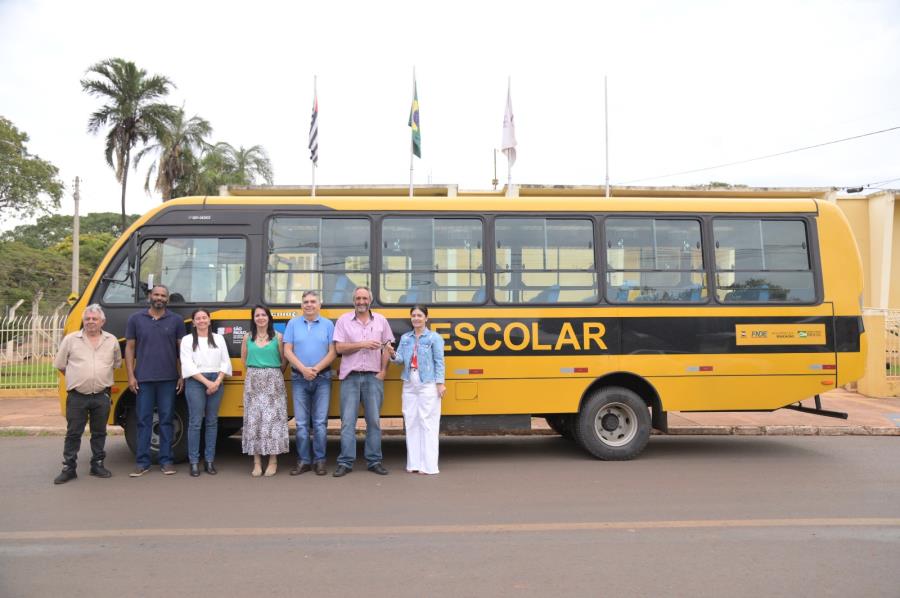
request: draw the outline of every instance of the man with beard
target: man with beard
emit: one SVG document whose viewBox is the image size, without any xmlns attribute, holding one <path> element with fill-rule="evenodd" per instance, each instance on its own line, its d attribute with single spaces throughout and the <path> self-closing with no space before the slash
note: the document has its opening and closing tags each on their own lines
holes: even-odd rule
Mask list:
<svg viewBox="0 0 900 598">
<path fill-rule="evenodd" d="M 130 477 L 139 477 L 150 470 L 150 445 L 154 408 L 159 414 L 159 461 L 162 473 L 168 475 L 177 473 L 173 464 L 172 449 L 173 426 L 172 420 L 176 395 L 181 389 L 182 382 L 178 366 L 179 343 L 186 330 L 181 317 L 167 310 L 169 291 L 165 285 L 157 284 L 149 291 L 150 308 L 132 314 L 127 321 L 125 357 L 129 388 L 136 393 L 136 403 L 138 426 L 136 469 L 131 473 Z"/>
<path fill-rule="evenodd" d="M 351 472 L 357 453 L 355 430 L 359 406 L 362 402 L 366 423 L 364 454 L 369 471 L 379 475 L 387 475 L 388 471 L 382 464 L 380 413 L 383 401 L 383 387 L 390 354 L 382 349 L 395 339 L 389 323 L 384 316 L 371 311 L 372 294 L 366 286 L 356 287 L 353 295 L 354 311 L 344 314 L 338 319 L 333 336 L 337 353 L 342 355 L 339 371 L 341 423 L 341 448 L 337 467 L 332 476 L 341 477 Z"/>
</svg>

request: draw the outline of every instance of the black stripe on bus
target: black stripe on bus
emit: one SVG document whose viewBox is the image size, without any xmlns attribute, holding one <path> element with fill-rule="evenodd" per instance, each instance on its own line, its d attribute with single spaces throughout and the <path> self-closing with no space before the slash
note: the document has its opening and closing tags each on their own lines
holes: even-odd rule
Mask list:
<svg viewBox="0 0 900 598">
<path fill-rule="evenodd" d="M 756 354 L 858 352 L 860 347 L 859 337 L 861 330 L 860 318 L 856 316 L 836 317 L 672 317 L 526 318 L 470 318 L 451 320 L 434 319 L 430 321 L 432 329 L 444 336 L 446 356 L 570 355 L 576 356 L 597 355 Z M 738 324 L 823 324 L 827 335 L 823 344 L 737 345 L 735 329 Z M 239 356 L 242 336 L 250 327 L 250 320 L 216 320 L 212 328 L 224 334 L 232 356 Z M 395 318 L 389 320 L 396 339 L 411 328 L 407 318 Z M 278 321 L 279 328 L 283 328 L 285 321 Z"/>
</svg>

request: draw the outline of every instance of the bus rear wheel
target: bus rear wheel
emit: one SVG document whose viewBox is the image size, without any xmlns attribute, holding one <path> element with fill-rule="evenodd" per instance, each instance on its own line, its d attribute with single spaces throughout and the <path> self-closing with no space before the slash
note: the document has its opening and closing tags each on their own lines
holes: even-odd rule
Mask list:
<svg viewBox="0 0 900 598">
<path fill-rule="evenodd" d="M 573 440 L 573 426 L 574 414 L 556 414 L 545 416 L 545 420 L 551 429 L 565 439 L 569 440 Z"/>
<path fill-rule="evenodd" d="M 651 421 L 648 407 L 638 394 L 628 389 L 620 387 L 605 387 L 595 392 L 586 399 L 575 418 L 573 429 L 576 440 L 594 457 L 604 460 L 629 460 L 637 456 L 645 447 L 649 439 L 651 427 Z"/>
</svg>

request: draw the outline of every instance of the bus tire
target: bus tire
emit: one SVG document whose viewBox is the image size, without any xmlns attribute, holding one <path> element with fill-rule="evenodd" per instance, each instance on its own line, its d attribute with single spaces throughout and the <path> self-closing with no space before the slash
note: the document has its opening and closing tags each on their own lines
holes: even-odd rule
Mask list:
<svg viewBox="0 0 900 598">
<path fill-rule="evenodd" d="M 187 460 L 187 437 L 188 415 L 186 403 L 182 395 L 176 397 L 173 413 L 173 431 L 172 454 L 175 463 L 180 463 Z M 137 408 L 128 409 L 125 420 L 125 436 L 127 445 L 133 454 L 137 453 L 138 443 Z M 150 451 L 151 462 L 158 463 L 159 449 L 159 442 L 158 415 L 154 411 Z"/>
<path fill-rule="evenodd" d="M 651 422 L 648 406 L 636 392 L 620 387 L 606 387 L 598 390 L 587 398 L 575 418 L 574 427 L 575 438 L 590 454 L 599 459 L 615 461 L 632 459 L 641 453 L 650 438 Z"/>
<path fill-rule="evenodd" d="M 554 414 L 545 416 L 545 419 L 549 427 L 563 438 L 567 440 L 573 440 L 573 414 Z"/>
</svg>

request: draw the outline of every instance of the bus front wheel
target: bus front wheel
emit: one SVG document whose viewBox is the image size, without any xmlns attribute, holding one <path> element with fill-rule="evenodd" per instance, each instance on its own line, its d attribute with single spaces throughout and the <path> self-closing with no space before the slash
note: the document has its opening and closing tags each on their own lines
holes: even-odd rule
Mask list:
<svg viewBox="0 0 900 598">
<path fill-rule="evenodd" d="M 175 463 L 184 462 L 187 458 L 187 435 L 188 417 L 186 403 L 182 396 L 177 396 L 173 411 L 173 424 L 172 455 Z M 125 432 L 126 442 L 132 453 L 136 454 L 138 446 L 137 412 L 136 407 L 132 407 L 128 410 L 125 420 Z M 158 463 L 160 437 L 159 432 L 159 416 L 154 410 L 150 447 L 150 454 L 152 463 Z"/>
<path fill-rule="evenodd" d="M 606 387 L 598 390 L 586 399 L 577 415 L 573 426 L 576 440 L 594 457 L 604 460 L 628 460 L 637 456 L 644 448 L 649 440 L 651 423 L 648 407 L 638 394 L 628 389 L 620 387 Z"/>
</svg>

